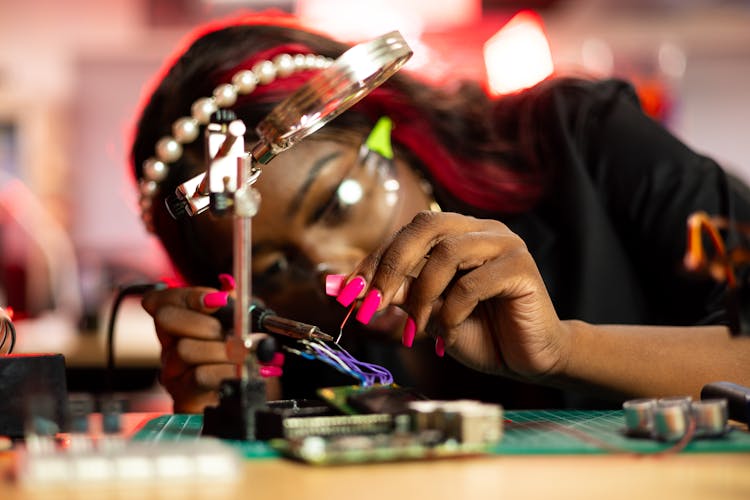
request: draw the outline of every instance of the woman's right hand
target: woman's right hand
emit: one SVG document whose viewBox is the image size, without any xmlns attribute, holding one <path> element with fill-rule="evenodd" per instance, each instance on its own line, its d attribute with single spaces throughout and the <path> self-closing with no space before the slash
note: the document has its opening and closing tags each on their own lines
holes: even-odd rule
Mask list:
<svg viewBox="0 0 750 500">
<path fill-rule="evenodd" d="M 211 315 L 227 302 L 228 292 L 204 287 L 180 287 L 148 292 L 142 299 L 143 308 L 153 317 L 161 349 L 161 369 L 160 382 L 174 399 L 174 413 L 201 413 L 206 406 L 215 406 L 218 402 L 218 389 L 222 380 L 236 376 L 236 368 L 229 360 L 220 321 Z"/>
</svg>

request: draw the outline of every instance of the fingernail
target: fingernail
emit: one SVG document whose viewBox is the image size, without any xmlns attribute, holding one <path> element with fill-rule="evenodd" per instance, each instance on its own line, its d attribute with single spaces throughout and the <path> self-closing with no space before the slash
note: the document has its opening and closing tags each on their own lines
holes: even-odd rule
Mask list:
<svg viewBox="0 0 750 500">
<path fill-rule="evenodd" d="M 162 277 L 159 281 L 160 281 L 166 284 L 168 288 L 172 288 L 183 287 L 187 286 L 187 283 L 179 277 L 173 277 Z"/>
<path fill-rule="evenodd" d="M 382 295 L 380 291 L 376 289 L 372 289 L 366 295 L 355 317 L 360 322 L 364 324 L 368 324 L 380 304 L 382 299 Z"/>
<path fill-rule="evenodd" d="M 283 371 L 280 367 L 276 366 L 261 366 L 259 369 L 259 375 L 265 378 L 272 377 L 278 377 L 282 375 Z"/>
<path fill-rule="evenodd" d="M 203 298 L 203 303 L 205 307 L 210 308 L 218 308 L 226 306 L 228 301 L 228 291 L 219 291 L 217 292 L 211 292 L 206 294 Z"/>
<path fill-rule="evenodd" d="M 358 296 L 364 288 L 366 284 L 364 278 L 357 276 L 347 283 L 339 293 L 336 299 L 339 303 L 345 307 L 349 306 Z"/>
<path fill-rule="evenodd" d="M 445 347 L 444 340 L 442 337 L 438 336 L 436 339 L 435 346 L 435 351 L 438 357 L 443 357 L 445 353 Z"/>
<path fill-rule="evenodd" d="M 284 354 L 280 352 L 275 352 L 269 363 L 265 363 L 265 365 L 278 367 L 282 367 L 284 363 L 285 359 L 285 358 Z"/>
<path fill-rule="evenodd" d="M 414 321 L 411 316 L 408 316 L 403 330 L 402 337 L 402 342 L 405 347 L 410 348 L 412 347 L 415 336 L 416 330 L 416 326 Z"/>
<path fill-rule="evenodd" d="M 224 273 L 220 273 L 218 277 L 221 285 L 221 290 L 226 291 L 231 291 L 235 289 L 236 284 L 234 279 L 232 275 Z"/>
<path fill-rule="evenodd" d="M 341 289 L 341 286 L 346 275 L 342 274 L 330 274 L 326 276 L 325 287 L 326 295 L 336 297 Z"/>
</svg>

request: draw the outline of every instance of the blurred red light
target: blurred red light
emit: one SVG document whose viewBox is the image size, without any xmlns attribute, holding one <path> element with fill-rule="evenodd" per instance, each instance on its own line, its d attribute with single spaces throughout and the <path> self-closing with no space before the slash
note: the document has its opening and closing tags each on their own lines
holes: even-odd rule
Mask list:
<svg viewBox="0 0 750 500">
<path fill-rule="evenodd" d="M 484 55 L 490 92 L 494 94 L 508 94 L 530 87 L 551 75 L 554 71 L 554 67 L 548 40 L 544 30 L 543 22 L 539 15 L 532 11 L 522 11 L 517 14 L 486 42 L 484 46 Z"/>
</svg>

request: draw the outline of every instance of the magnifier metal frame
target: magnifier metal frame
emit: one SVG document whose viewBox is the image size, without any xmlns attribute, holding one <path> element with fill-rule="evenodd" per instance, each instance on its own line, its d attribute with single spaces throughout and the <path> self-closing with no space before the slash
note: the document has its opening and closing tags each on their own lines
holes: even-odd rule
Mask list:
<svg viewBox="0 0 750 500">
<path fill-rule="evenodd" d="M 413 53 L 409 46 L 398 31 L 392 31 L 373 40 L 356 45 L 345 52 L 330 66 L 314 76 L 291 96 L 279 104 L 256 127 L 260 140 L 250 153 L 259 163 L 266 164 L 276 155 L 317 130 L 349 108 L 389 78 L 407 62 Z"/>
</svg>

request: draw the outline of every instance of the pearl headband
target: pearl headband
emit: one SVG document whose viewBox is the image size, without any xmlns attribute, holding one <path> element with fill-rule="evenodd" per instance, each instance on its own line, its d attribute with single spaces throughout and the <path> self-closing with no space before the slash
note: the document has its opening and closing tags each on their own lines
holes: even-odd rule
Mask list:
<svg viewBox="0 0 750 500">
<path fill-rule="evenodd" d="M 214 89 L 211 97 L 202 97 L 193 102 L 191 109 L 191 116 L 182 116 L 172 123 L 172 135 L 162 137 L 156 144 L 154 155 L 143 162 L 142 178 L 139 182 L 139 203 L 141 218 L 149 232 L 153 233 L 153 199 L 159 188 L 159 183 L 165 179 L 169 172 L 169 165 L 179 160 L 183 152 L 183 145 L 193 143 L 198 137 L 201 125 L 207 125 L 213 113 L 219 109 L 234 106 L 239 96 L 251 94 L 258 85 L 268 85 L 280 77 L 286 77 L 296 72 L 315 69 L 323 69 L 334 63 L 332 58 L 311 54 L 294 54 L 278 54 L 273 59 L 261 61 L 253 65 L 251 69 L 243 69 L 233 75 L 229 84 L 220 84 Z"/>
</svg>

